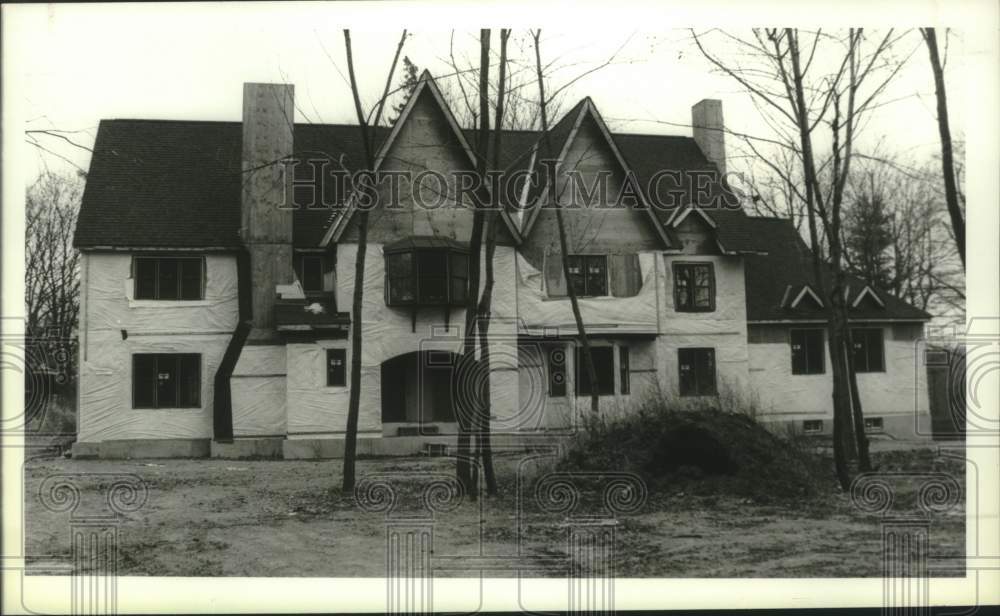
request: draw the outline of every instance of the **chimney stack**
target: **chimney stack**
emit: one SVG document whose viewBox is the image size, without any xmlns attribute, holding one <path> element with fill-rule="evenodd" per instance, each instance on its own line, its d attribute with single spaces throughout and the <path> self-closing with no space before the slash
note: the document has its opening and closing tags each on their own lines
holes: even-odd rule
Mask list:
<svg viewBox="0 0 1000 616">
<path fill-rule="evenodd" d="M 717 99 L 703 99 L 692 107 L 693 138 L 708 160 L 716 165 L 721 176 L 726 173 L 726 161 L 722 102 Z"/>
<path fill-rule="evenodd" d="M 291 283 L 294 278 L 292 258 L 292 166 L 285 161 L 293 154 L 294 86 L 289 84 L 245 83 L 243 92 L 242 159 L 241 238 L 250 256 L 252 311 L 253 328 L 258 329 L 271 329 L 275 327 L 274 308 L 276 297 L 276 285 Z"/>
</svg>

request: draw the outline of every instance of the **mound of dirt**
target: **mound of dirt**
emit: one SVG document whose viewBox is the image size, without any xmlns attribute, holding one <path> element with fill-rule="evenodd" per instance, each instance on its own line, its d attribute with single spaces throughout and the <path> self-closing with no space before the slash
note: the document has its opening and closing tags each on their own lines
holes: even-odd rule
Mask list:
<svg viewBox="0 0 1000 616">
<path fill-rule="evenodd" d="M 758 501 L 812 495 L 824 490 L 829 482 L 822 460 L 791 441 L 779 438 L 747 416 L 713 410 L 652 412 L 648 409 L 621 419 L 608 422 L 592 422 L 572 444 L 559 464 L 561 470 L 624 471 L 636 473 L 643 478 L 652 493 L 726 494 L 751 497 Z"/>
</svg>

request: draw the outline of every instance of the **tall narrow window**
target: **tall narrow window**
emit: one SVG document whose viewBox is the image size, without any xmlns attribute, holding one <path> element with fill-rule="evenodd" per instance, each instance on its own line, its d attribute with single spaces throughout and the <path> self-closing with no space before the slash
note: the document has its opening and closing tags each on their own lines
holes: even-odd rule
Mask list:
<svg viewBox="0 0 1000 616">
<path fill-rule="evenodd" d="M 573 289 L 578 297 L 597 296 L 608 296 L 608 282 L 607 255 L 570 255 L 566 258 L 570 277 L 569 283 L 573 285 Z"/>
<path fill-rule="evenodd" d="M 626 346 L 619 346 L 619 370 L 620 374 L 619 378 L 620 382 L 620 393 L 624 395 L 630 394 L 630 380 L 629 357 L 629 348 Z"/>
<path fill-rule="evenodd" d="M 387 278 L 388 290 L 388 299 L 390 304 L 403 303 L 411 303 L 415 298 L 415 281 L 413 262 L 413 253 L 406 252 L 387 255 L 386 259 L 388 274 Z"/>
<path fill-rule="evenodd" d="M 324 290 L 323 278 L 324 274 L 324 259 L 322 255 L 301 255 L 299 258 L 299 273 L 300 281 L 305 292 L 320 292 Z"/>
<path fill-rule="evenodd" d="M 135 257 L 133 266 L 134 284 L 134 298 L 141 300 L 199 300 L 203 298 L 203 283 L 204 261 L 201 257 Z"/>
<path fill-rule="evenodd" d="M 562 397 L 566 396 L 566 357 L 565 349 L 560 346 L 550 348 L 547 354 L 548 366 L 549 395 L 552 397 Z"/>
<path fill-rule="evenodd" d="M 327 386 L 346 386 L 346 349 L 327 349 Z"/>
<path fill-rule="evenodd" d="M 674 290 L 675 310 L 682 312 L 710 312 L 715 310 L 715 284 L 713 263 L 673 263 L 674 279 Z"/>
<path fill-rule="evenodd" d="M 853 344 L 853 359 L 856 372 L 885 372 L 883 330 L 879 328 L 852 328 L 851 333 Z"/>
<path fill-rule="evenodd" d="M 713 395 L 717 394 L 714 348 L 682 348 L 678 350 L 679 374 L 679 388 L 681 396 L 698 396 Z"/>
<path fill-rule="evenodd" d="M 591 346 L 591 356 L 598 382 L 597 393 L 602 396 L 614 394 L 614 380 L 613 347 L 609 346 Z M 591 396 L 591 386 L 589 374 L 584 363 L 583 348 L 576 348 L 576 396 Z"/>
<path fill-rule="evenodd" d="M 201 359 L 200 354 L 133 354 L 133 408 L 187 408 L 200 407 Z"/>
<path fill-rule="evenodd" d="M 825 370 L 824 363 L 825 352 L 824 347 L 824 335 L 822 329 L 816 328 L 812 329 L 791 329 L 790 334 L 790 341 L 792 360 L 792 375 L 823 374 Z"/>
</svg>

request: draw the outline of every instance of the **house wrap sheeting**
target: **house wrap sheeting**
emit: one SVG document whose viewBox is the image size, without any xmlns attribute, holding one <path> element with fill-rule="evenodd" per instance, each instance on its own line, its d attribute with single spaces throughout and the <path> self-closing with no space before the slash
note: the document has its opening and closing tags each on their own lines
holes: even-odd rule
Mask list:
<svg viewBox="0 0 1000 616">
<path fill-rule="evenodd" d="M 237 278 L 236 258 L 230 255 L 212 254 L 205 257 L 205 299 L 193 302 L 135 300 L 131 254 L 84 252 L 82 260 L 83 277 L 80 325 L 81 341 L 79 396 L 79 441 L 86 442 L 120 439 L 212 438 L 213 378 L 238 319 Z M 200 406 L 196 408 L 132 409 L 132 355 L 136 353 L 197 353 L 201 355 L 201 379 Z"/>
<path fill-rule="evenodd" d="M 643 334 L 655 335 L 657 331 L 657 292 L 655 255 L 651 253 L 639 253 L 639 262 L 642 285 L 638 294 L 632 297 L 595 297 L 579 298 L 578 303 L 588 334 L 598 333 Z M 576 335 L 576 327 L 570 302 L 563 298 L 549 300 L 545 286 L 543 273 L 534 267 L 522 256 L 517 255 L 517 308 L 525 327 L 533 334 L 545 335 L 543 328 L 559 328 L 560 335 Z"/>
</svg>

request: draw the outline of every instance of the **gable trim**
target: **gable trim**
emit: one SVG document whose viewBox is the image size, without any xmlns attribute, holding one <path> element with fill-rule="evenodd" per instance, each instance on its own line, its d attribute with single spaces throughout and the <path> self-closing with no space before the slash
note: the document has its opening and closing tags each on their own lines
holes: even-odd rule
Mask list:
<svg viewBox="0 0 1000 616">
<path fill-rule="evenodd" d="M 791 303 L 790 308 L 796 308 L 801 301 L 807 295 L 811 297 L 822 309 L 826 306 L 824 304 L 817 294 L 813 291 L 809 285 L 804 285 L 802 289 Z"/>
<path fill-rule="evenodd" d="M 388 153 L 398 137 L 401 128 L 409 118 L 420 96 L 425 89 L 429 90 L 438 107 L 466 155 L 471 166 L 477 168 L 477 159 L 450 109 L 446 103 L 429 71 L 425 69 L 420 78 L 416 88 L 409 98 L 407 102 L 375 157 L 373 172 L 377 172 L 381 167 Z M 337 223 L 329 228 L 320 242 L 320 247 L 326 247 L 332 241 L 337 243 L 353 218 L 357 196 L 353 192 L 347 204 L 347 210 Z M 514 224 L 505 208 L 500 207 L 499 212 L 516 244 L 520 244 L 522 235 Z M 491 187 L 487 184 L 483 188 L 488 194 Z"/>
<path fill-rule="evenodd" d="M 884 303 L 870 286 L 871 285 L 866 285 L 859 293 L 850 306 L 855 309 L 866 295 L 870 296 L 881 308 L 886 307 Z"/>
<path fill-rule="evenodd" d="M 675 228 L 693 211 L 699 214 L 706 223 L 712 228 L 716 230 L 717 226 L 714 220 L 703 210 L 695 206 L 688 206 L 674 215 L 667 224 Z"/>
</svg>

